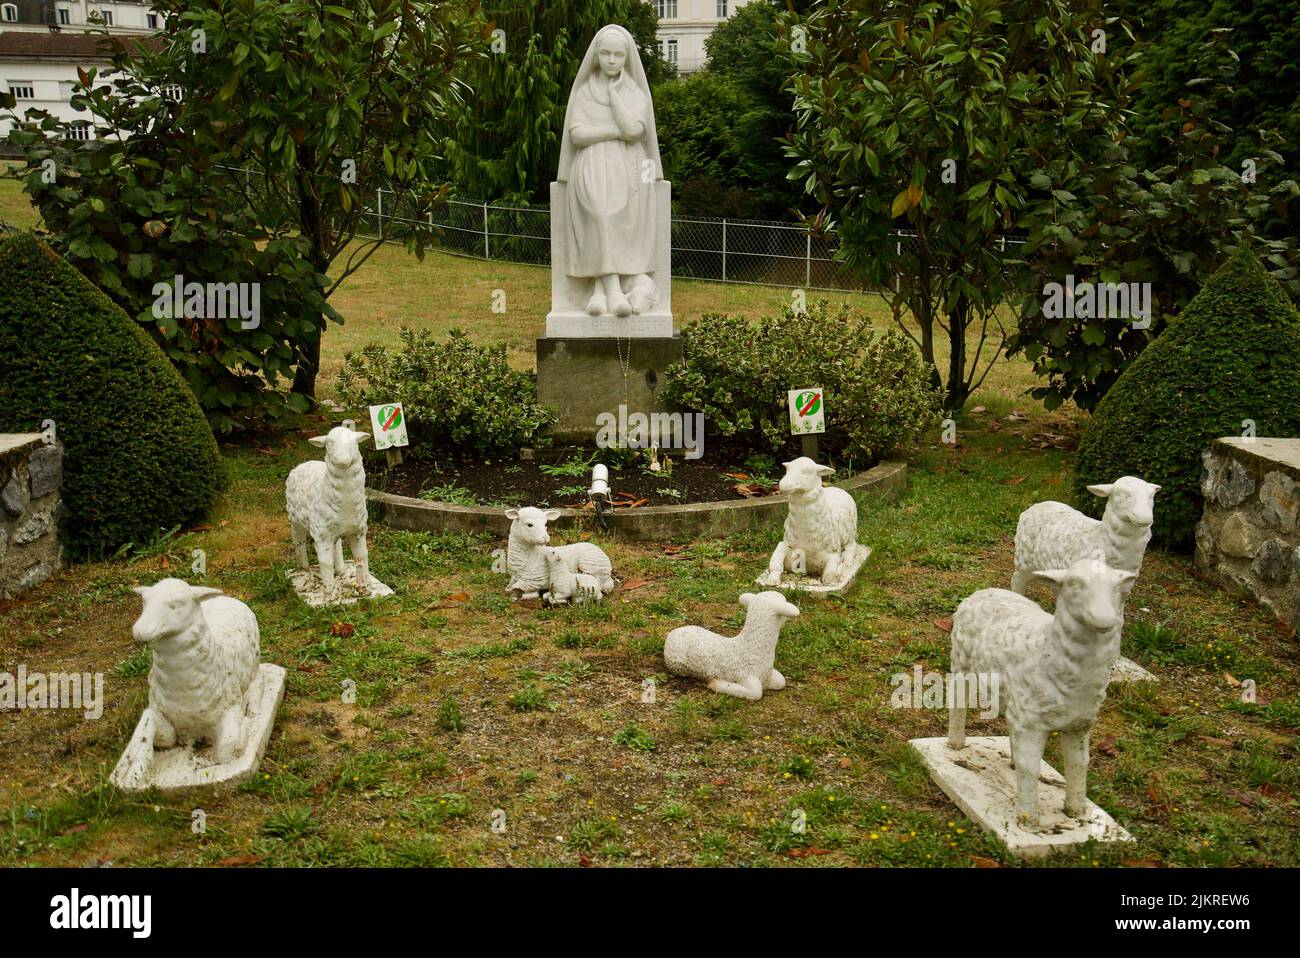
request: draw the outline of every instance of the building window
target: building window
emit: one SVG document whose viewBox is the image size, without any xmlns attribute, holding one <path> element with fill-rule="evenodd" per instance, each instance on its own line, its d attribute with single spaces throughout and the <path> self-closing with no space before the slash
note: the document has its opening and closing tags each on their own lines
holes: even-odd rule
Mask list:
<svg viewBox="0 0 1300 958">
<path fill-rule="evenodd" d="M 180 102 L 182 95 L 182 87 L 178 84 L 174 84 L 166 86 L 162 89 L 163 95 L 174 101 Z"/>
<path fill-rule="evenodd" d="M 18 10 L 16 5 L 7 3 L 0 6 L 0 18 L 7 22 L 17 22 L 18 18 Z"/>
<path fill-rule="evenodd" d="M 89 141 L 93 139 L 93 126 L 88 122 L 78 122 L 70 125 L 67 129 L 66 138 L 71 140 L 84 141 Z"/>
<path fill-rule="evenodd" d="M 656 0 L 657 15 L 659 19 L 675 19 L 678 15 L 678 7 L 677 0 Z"/>
<path fill-rule="evenodd" d="M 113 12 L 109 10 L 105 10 L 101 9 L 99 12 L 100 17 L 104 25 L 109 26 L 114 26 Z"/>
<path fill-rule="evenodd" d="M 58 8 L 57 13 L 58 23 L 61 25 L 70 25 L 70 11 L 66 8 Z"/>
<path fill-rule="evenodd" d="M 156 14 L 150 13 L 146 15 L 147 25 L 150 29 L 158 29 L 158 18 Z"/>
<path fill-rule="evenodd" d="M 27 99 L 35 99 L 33 81 L 9 81 L 8 85 L 10 93 L 18 100 Z"/>
<path fill-rule="evenodd" d="M 670 64 L 674 66 L 678 63 L 678 38 L 667 38 L 661 42 L 661 53 L 664 59 Z"/>
<path fill-rule="evenodd" d="M 726 19 L 728 16 L 728 4 L 727 0 L 717 0 L 716 5 L 716 15 L 718 19 Z"/>
</svg>

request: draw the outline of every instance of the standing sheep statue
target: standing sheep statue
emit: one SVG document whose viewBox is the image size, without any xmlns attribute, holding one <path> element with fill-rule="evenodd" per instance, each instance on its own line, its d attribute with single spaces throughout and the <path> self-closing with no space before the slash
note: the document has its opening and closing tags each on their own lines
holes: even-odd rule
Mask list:
<svg viewBox="0 0 1300 958">
<path fill-rule="evenodd" d="M 133 638 L 152 649 L 152 664 L 149 676 L 149 702 L 110 780 L 123 790 L 140 790 L 155 786 L 164 789 L 238 781 L 249 778 L 261 762 L 284 689 L 285 669 L 261 662 L 258 620 L 248 606 L 215 588 L 194 586 L 170 577 L 155 584 L 134 589 L 145 600 L 142 612 L 133 627 Z"/>
<path fill-rule="evenodd" d="M 559 510 L 544 511 L 533 506 L 508 510 L 504 513 L 511 521 L 507 546 L 506 565 L 510 578 L 507 588 L 514 599 L 538 598 L 553 591 L 552 569 L 562 570 L 557 597 L 552 602 L 567 601 L 575 595 L 567 576 L 581 574 L 586 587 L 585 598 L 598 601 L 614 590 L 616 584 L 612 572 L 612 564 L 605 552 L 593 543 L 580 542 L 554 547 L 555 558 L 548 564 L 547 549 L 550 539 L 546 523 L 559 517 Z M 584 577 L 589 577 L 597 587 L 593 595 L 589 589 L 591 583 Z"/>
<path fill-rule="evenodd" d="M 982 738 L 966 740 L 966 710 L 974 704 L 957 697 L 949 698 L 949 728 L 946 744 L 937 739 L 913 740 L 941 787 L 969 814 L 1020 854 L 1039 855 L 1051 848 L 1092 839 L 1127 841 L 1128 835 L 1085 797 L 1090 734 L 1106 695 L 1110 665 L 1117 654 L 1123 622 L 1124 593 L 1135 577 L 1133 572 L 1113 569 L 1097 559 L 1080 559 L 1064 569 L 1038 571 L 1035 576 L 1056 590 L 1056 612 L 1050 615 L 1031 600 L 1005 589 L 982 589 L 963 600 L 954 614 L 951 635 L 951 677 L 988 676 L 997 684 L 1010 739 Z M 1064 790 L 1055 772 L 1041 762 L 1050 733 L 1059 731 L 1064 765 Z M 1056 786 L 1047 821 L 1039 816 L 1039 779 Z M 1009 771 L 1014 775 L 1014 795 L 999 792 Z"/>
<path fill-rule="evenodd" d="M 1079 559 L 1099 558 L 1112 568 L 1138 574 L 1152 533 L 1154 497 L 1161 487 L 1133 476 L 1124 476 L 1112 483 L 1087 486 L 1090 492 L 1107 500 L 1102 520 L 1094 519 L 1061 502 L 1047 501 L 1031 505 L 1020 515 L 1015 538 L 1015 568 L 1011 584 L 1012 591 L 1026 595 L 1036 570 L 1067 567 Z M 1131 660 L 1118 655 L 1111 681 L 1154 680 L 1154 676 Z M 1123 591 L 1126 599 L 1133 586 L 1131 581 Z"/>
<path fill-rule="evenodd" d="M 824 486 L 822 479 L 835 471 L 806 457 L 784 463 L 786 472 L 779 484 L 779 492 L 788 496 L 789 513 L 784 525 L 784 536 L 770 557 L 768 569 L 755 581 L 762 586 L 800 589 L 813 592 L 839 592 L 849 585 L 870 553 L 870 548 L 856 543 L 857 505 L 851 494 L 844 489 Z M 785 578 L 786 572 L 813 577 L 813 581 Z"/>
<path fill-rule="evenodd" d="M 666 667 L 671 673 L 705 680 L 712 691 L 749 700 L 760 700 L 765 690 L 781 690 L 787 685 L 784 676 L 774 668 L 775 652 L 783 623 L 800 615 L 799 610 L 778 591 L 740 594 L 739 601 L 747 610 L 741 633 L 729 638 L 697 626 L 678 627 L 667 635 L 663 654 Z"/>
<path fill-rule="evenodd" d="M 357 598 L 391 595 L 393 590 L 370 574 L 368 562 L 365 476 L 359 444 L 371 437 L 346 425 L 333 428 L 326 436 L 311 437 L 309 443 L 325 449 L 325 460 L 301 463 L 292 470 L 286 481 L 286 504 L 299 571 L 292 576 L 294 587 L 303 600 L 314 607 L 355 602 Z M 319 575 L 312 575 L 307 548 L 312 543 L 319 567 Z M 346 540 L 353 558 L 350 565 L 344 563 L 343 546 Z M 349 590 L 345 581 L 352 578 L 356 585 Z"/>
</svg>

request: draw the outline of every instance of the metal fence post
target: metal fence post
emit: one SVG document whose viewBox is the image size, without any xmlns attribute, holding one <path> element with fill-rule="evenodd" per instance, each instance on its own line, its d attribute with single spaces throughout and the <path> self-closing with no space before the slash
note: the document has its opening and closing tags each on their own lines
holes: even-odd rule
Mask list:
<svg viewBox="0 0 1300 958">
<path fill-rule="evenodd" d="M 806 234 L 806 259 L 805 282 L 805 289 L 810 288 L 811 284 L 811 230 L 809 229 Z"/>
<path fill-rule="evenodd" d="M 721 278 L 724 283 L 727 279 L 727 220 L 723 217 L 722 224 L 721 261 Z"/>
<path fill-rule="evenodd" d="M 488 217 L 488 206 L 485 200 L 483 203 L 483 231 L 485 255 L 484 259 L 490 259 L 490 247 Z"/>
<path fill-rule="evenodd" d="M 376 204 L 377 226 L 377 234 L 381 239 L 383 235 L 382 218 L 382 188 L 377 188 L 377 200 Z"/>
</svg>

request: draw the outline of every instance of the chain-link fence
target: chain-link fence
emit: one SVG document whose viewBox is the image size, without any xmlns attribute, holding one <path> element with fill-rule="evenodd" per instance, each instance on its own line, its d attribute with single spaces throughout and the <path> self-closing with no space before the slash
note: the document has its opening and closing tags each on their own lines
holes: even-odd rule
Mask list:
<svg viewBox="0 0 1300 958">
<path fill-rule="evenodd" d="M 834 231 L 818 232 L 801 225 L 763 220 L 673 216 L 671 242 L 673 277 L 832 291 L 861 291 L 863 286 L 851 278 L 834 258 L 836 239 Z M 522 207 L 505 204 L 452 199 L 437 205 L 433 211 L 421 214 L 411 195 L 381 187 L 366 205 L 359 235 L 401 242 L 416 223 L 435 227 L 439 248 L 451 253 L 483 259 L 545 266 L 550 264 L 550 212 L 547 206 Z M 900 229 L 890 239 L 901 249 L 916 244 L 915 233 Z M 1001 252 L 1020 240 L 1003 236 L 997 241 Z M 231 170 L 246 179 L 253 176 L 249 171 Z"/>
</svg>

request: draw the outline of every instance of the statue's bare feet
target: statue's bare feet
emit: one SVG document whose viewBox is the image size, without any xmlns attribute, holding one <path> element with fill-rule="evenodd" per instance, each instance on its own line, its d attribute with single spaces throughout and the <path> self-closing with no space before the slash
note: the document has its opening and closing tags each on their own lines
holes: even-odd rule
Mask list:
<svg viewBox="0 0 1300 958">
<path fill-rule="evenodd" d="M 600 316 L 607 312 L 607 303 L 603 291 L 597 290 L 592 296 L 587 304 L 586 311 L 590 316 Z"/>
<path fill-rule="evenodd" d="M 633 311 L 631 304 L 626 296 L 620 293 L 610 305 L 611 312 L 620 317 L 625 317 L 631 315 Z"/>
</svg>

